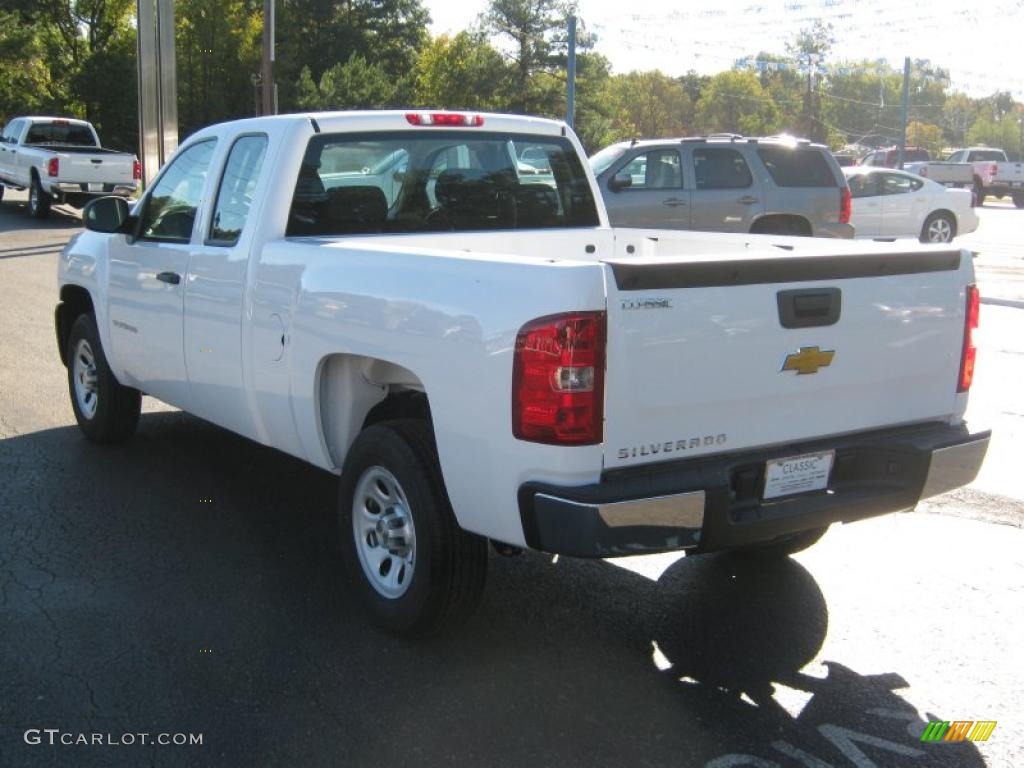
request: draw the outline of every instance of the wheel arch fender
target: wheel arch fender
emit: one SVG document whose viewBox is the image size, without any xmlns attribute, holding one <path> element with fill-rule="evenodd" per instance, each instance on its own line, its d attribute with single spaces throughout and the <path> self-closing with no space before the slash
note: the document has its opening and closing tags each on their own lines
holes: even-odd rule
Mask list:
<svg viewBox="0 0 1024 768">
<path fill-rule="evenodd" d="M 91 293 L 83 286 L 68 283 L 62 286 L 60 290 L 60 300 L 55 309 L 55 329 L 60 360 L 66 367 L 67 363 L 67 345 L 71 329 L 76 319 L 83 314 L 95 314 L 95 307 Z"/>
<path fill-rule="evenodd" d="M 429 421 L 429 406 L 423 382 L 415 373 L 400 365 L 383 359 L 354 354 L 336 353 L 323 357 L 318 364 L 314 381 L 317 424 L 324 454 L 335 471 L 340 471 L 348 451 L 358 435 L 367 426 L 390 418 L 423 417 Z"/>
</svg>

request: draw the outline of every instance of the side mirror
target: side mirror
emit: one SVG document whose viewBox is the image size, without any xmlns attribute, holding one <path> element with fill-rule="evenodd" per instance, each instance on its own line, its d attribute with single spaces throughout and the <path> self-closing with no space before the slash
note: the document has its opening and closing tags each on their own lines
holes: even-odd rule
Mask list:
<svg viewBox="0 0 1024 768">
<path fill-rule="evenodd" d="M 130 217 L 129 207 L 127 202 L 121 197 L 108 196 L 92 200 L 85 207 L 83 213 L 83 222 L 86 229 L 97 232 L 106 233 L 115 233 L 123 231 L 124 226 Z"/>
<path fill-rule="evenodd" d="M 630 174 L 621 171 L 608 180 L 608 186 L 611 191 L 616 192 L 629 187 L 632 186 L 632 178 Z"/>
</svg>

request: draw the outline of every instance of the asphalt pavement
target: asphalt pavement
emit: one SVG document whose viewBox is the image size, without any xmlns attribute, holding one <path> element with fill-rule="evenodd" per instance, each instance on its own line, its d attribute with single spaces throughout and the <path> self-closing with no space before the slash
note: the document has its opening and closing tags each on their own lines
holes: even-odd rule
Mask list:
<svg viewBox="0 0 1024 768">
<path fill-rule="evenodd" d="M 373 630 L 342 581 L 333 528 L 335 477 L 146 398 L 138 435 L 123 447 L 99 448 L 84 441 L 74 424 L 52 330 L 57 252 L 79 223 L 64 212 L 45 224 L 31 223 L 14 195 L 0 203 L 0 747 L 0 766 L 295 766 L 362 765 L 810 767 L 935 766 L 1024 766 L 1024 660 L 1020 639 L 1024 634 L 1024 483 L 1019 474 L 1024 308 L 986 304 L 971 418 L 994 426 L 998 438 L 977 483 L 910 512 L 832 529 L 817 546 L 783 563 L 754 565 L 727 555 L 584 561 L 533 554 L 493 560 L 481 613 L 458 633 L 416 644 Z M 982 211 L 978 276 L 1012 300 L 1012 287 L 987 265 L 998 261 L 1020 278 L 1022 212 L 989 204 Z M 984 743 L 921 743 L 921 732 L 931 720 L 997 721 Z M 201 735 L 202 744 L 141 744 L 164 734 Z M 96 734 L 109 743 L 60 744 Z"/>
</svg>

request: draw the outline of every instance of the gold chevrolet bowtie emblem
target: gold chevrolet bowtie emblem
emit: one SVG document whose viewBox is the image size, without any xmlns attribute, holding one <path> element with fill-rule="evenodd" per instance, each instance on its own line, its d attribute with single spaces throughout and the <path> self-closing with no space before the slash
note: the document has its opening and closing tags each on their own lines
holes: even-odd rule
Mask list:
<svg viewBox="0 0 1024 768">
<path fill-rule="evenodd" d="M 783 365 L 781 371 L 795 371 L 800 375 L 817 373 L 820 368 L 829 366 L 835 354 L 834 350 L 823 351 L 817 346 L 801 347 L 798 352 L 787 355 Z"/>
</svg>

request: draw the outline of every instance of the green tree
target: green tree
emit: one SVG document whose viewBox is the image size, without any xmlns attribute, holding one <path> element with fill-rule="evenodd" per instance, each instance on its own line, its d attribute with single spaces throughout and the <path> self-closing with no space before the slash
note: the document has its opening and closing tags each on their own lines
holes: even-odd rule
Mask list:
<svg viewBox="0 0 1024 768">
<path fill-rule="evenodd" d="M 693 105 L 683 85 L 676 79 L 667 76 L 658 70 L 641 72 L 635 71 L 612 78 L 611 89 L 617 106 L 620 122 L 616 126 L 625 136 L 641 138 L 660 138 L 685 135 L 692 127 L 694 115 Z"/>
<path fill-rule="evenodd" d="M 779 126 L 779 110 L 766 92 L 755 74 L 747 71 L 726 71 L 713 76 L 699 98 L 696 107 L 696 124 L 703 133 L 723 132 L 740 133 L 746 135 L 763 135 L 777 133 Z"/>
<path fill-rule="evenodd" d="M 513 73 L 509 107 L 512 111 L 533 114 L 551 113 L 559 102 L 558 83 L 551 76 L 552 58 L 560 38 L 564 40 L 566 9 L 556 0 L 490 0 L 489 6 L 483 17 L 485 28 L 501 37 L 510 39 L 514 48 L 512 56 Z"/>
<path fill-rule="evenodd" d="M 318 83 L 327 70 L 349 61 L 355 53 L 371 64 L 379 64 L 391 79 L 399 83 L 395 98 L 412 99 L 410 76 L 420 51 L 429 39 L 427 28 L 430 18 L 420 0 L 284 0 L 278 4 L 278 50 L 276 73 L 282 111 L 296 106 L 300 75 L 304 67 L 309 67 L 312 79 Z"/>
<path fill-rule="evenodd" d="M 414 71 L 414 100 L 417 105 L 437 108 L 502 111 L 508 108 L 507 95 L 510 71 L 500 53 L 489 44 L 482 32 L 463 31 L 452 37 L 442 35 L 432 40 L 421 52 Z"/>
<path fill-rule="evenodd" d="M 305 109 L 321 110 L 378 108 L 393 106 L 398 86 L 381 64 L 370 64 L 361 55 L 353 54 L 345 64 L 337 64 L 324 72 L 316 85 L 308 67 L 302 70 L 298 83 L 298 107 Z"/>
<path fill-rule="evenodd" d="M 1018 115 L 1024 118 L 1024 113 L 1009 112 L 998 120 L 984 113 L 974 121 L 967 133 L 967 145 L 983 145 L 1005 150 L 1009 157 L 1020 159 L 1022 150 L 1021 141 L 1022 126 L 1018 122 Z"/>
<path fill-rule="evenodd" d="M 41 32 L 37 23 L 23 19 L 18 13 L 0 12 L 0 123 L 4 123 L 12 117 L 21 114 L 57 111 L 63 100 L 58 84 L 54 82 L 46 62 L 45 47 L 41 39 Z"/>
<path fill-rule="evenodd" d="M 925 123 L 918 121 L 910 121 L 907 127 L 906 142 L 908 146 L 918 146 L 927 150 L 932 158 L 941 158 L 945 144 L 941 127 L 930 123 Z"/>
<path fill-rule="evenodd" d="M 177 0 L 175 12 L 177 27 L 176 33 L 179 116 L 179 126 L 183 136 L 211 123 L 252 115 L 254 111 L 253 87 L 249 77 L 260 69 L 262 17 L 251 10 L 245 0 Z"/>
</svg>

